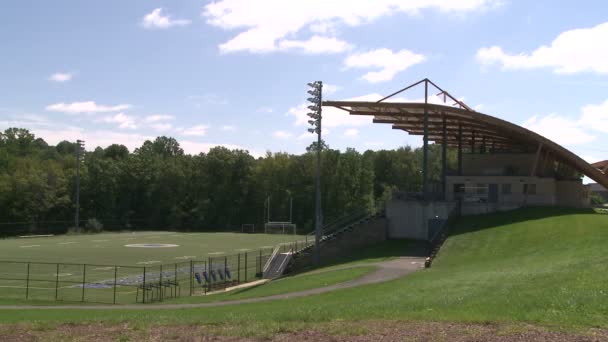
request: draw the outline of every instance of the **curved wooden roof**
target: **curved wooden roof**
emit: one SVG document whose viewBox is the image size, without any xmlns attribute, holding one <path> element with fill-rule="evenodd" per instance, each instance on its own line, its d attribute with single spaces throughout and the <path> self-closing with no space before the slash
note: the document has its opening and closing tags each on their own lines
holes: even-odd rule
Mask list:
<svg viewBox="0 0 608 342">
<path fill-rule="evenodd" d="M 424 112 L 428 110 L 428 118 L 429 140 L 441 144 L 443 140 L 443 121 L 445 117 L 448 146 L 457 146 L 459 130 L 462 130 L 462 136 L 463 146 L 478 145 L 492 146 L 497 149 L 527 151 L 536 151 L 540 146 L 544 152 L 549 152 L 559 161 L 568 165 L 607 188 L 608 188 L 608 177 L 578 156 L 560 145 L 542 136 L 523 127 L 495 117 L 474 111 L 460 102 L 460 108 L 441 104 L 413 102 L 375 102 L 353 101 L 324 101 L 322 106 L 331 106 L 347 111 L 352 115 L 366 115 L 373 116 L 373 123 L 385 123 L 392 124 L 393 129 L 403 130 L 413 135 L 424 135 Z"/>
</svg>

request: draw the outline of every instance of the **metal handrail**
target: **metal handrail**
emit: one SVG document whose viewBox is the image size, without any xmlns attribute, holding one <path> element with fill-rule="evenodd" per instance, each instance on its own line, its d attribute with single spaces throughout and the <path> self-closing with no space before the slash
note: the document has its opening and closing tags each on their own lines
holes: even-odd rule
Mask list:
<svg viewBox="0 0 608 342">
<path fill-rule="evenodd" d="M 265 264 L 262 273 L 266 272 L 272 261 L 278 252 L 280 248 L 280 245 L 274 248 L 273 252 L 270 257 Z"/>
</svg>

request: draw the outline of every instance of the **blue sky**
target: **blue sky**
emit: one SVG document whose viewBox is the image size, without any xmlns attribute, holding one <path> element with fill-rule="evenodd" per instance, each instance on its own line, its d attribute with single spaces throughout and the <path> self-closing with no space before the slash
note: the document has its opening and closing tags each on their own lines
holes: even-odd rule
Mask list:
<svg viewBox="0 0 608 342">
<path fill-rule="evenodd" d="M 1 6 L 0 128 L 26 127 L 53 144 L 63 140 L 86 139 L 88 149 L 120 142 L 132 150 L 145 140 L 160 135 L 174 136 L 188 153 L 204 152 L 216 145 L 246 149 L 258 156 L 268 150 L 302 153 L 314 137 L 306 133 L 304 105 L 308 81 L 321 80 L 326 84 L 325 99 L 374 99 L 426 77 L 479 111 L 526 126 L 564 145 L 589 161 L 608 159 L 608 148 L 605 144 L 608 129 L 608 3 L 601 1 L 551 1 L 463 0 L 291 1 L 281 0 L 159 1 L 4 1 Z M 391 129 L 389 125 L 373 125 L 366 119 L 350 118 L 334 110 L 324 111 L 327 144 L 335 148 L 379 149 L 421 144 L 421 139 Z M 417 99 L 418 94 L 408 94 L 408 99 Z"/>
</svg>

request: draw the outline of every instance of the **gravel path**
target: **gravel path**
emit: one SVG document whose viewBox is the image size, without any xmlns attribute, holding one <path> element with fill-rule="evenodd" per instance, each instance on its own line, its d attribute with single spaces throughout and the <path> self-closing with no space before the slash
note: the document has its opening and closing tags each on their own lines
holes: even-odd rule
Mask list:
<svg viewBox="0 0 608 342">
<path fill-rule="evenodd" d="M 338 284 L 317 288 L 295 292 L 262 297 L 220 302 L 184 304 L 154 304 L 122 305 L 60 305 L 46 306 L 24 305 L 12 305 L 0 306 L 0 310 L 23 310 L 27 309 L 48 310 L 64 309 L 83 310 L 118 310 L 131 309 L 135 310 L 142 309 L 146 310 L 153 309 L 173 309 L 196 308 L 214 307 L 243 304 L 302 297 L 329 292 L 336 290 L 349 288 L 392 280 L 406 275 L 424 267 L 424 257 L 402 257 L 397 259 L 376 263 L 356 265 L 361 266 L 374 265 L 377 269 L 359 278 Z"/>
</svg>

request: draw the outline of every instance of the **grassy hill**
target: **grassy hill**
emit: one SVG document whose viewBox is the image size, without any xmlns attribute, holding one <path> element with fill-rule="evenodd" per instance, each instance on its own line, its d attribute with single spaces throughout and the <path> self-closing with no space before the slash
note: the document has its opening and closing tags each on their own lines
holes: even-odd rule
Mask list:
<svg viewBox="0 0 608 342">
<path fill-rule="evenodd" d="M 585 210 L 550 208 L 527 208 L 511 212 L 462 218 L 456 225 L 431 268 L 394 281 L 344 290 L 303 298 L 243 305 L 198 309 L 159 310 L 47 311 L 0 311 L 0 321 L 11 322 L 38 320 L 79 322 L 97 320 L 172 323 L 199 322 L 228 325 L 237 327 L 247 325 L 247 329 L 277 329 L 277 327 L 300 326 L 340 320 L 352 321 L 381 319 L 468 322 L 523 322 L 569 329 L 599 327 L 608 329 L 608 215 Z"/>
</svg>

